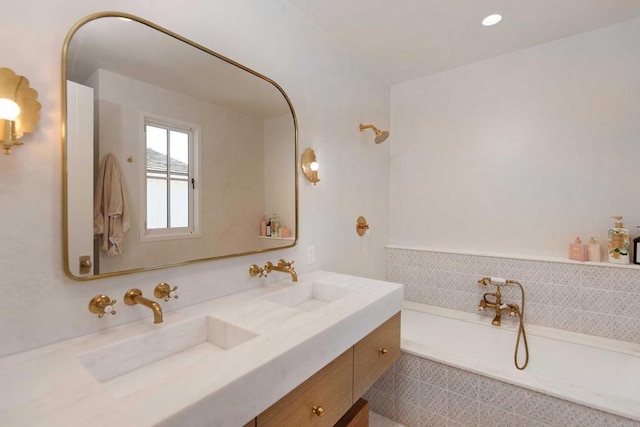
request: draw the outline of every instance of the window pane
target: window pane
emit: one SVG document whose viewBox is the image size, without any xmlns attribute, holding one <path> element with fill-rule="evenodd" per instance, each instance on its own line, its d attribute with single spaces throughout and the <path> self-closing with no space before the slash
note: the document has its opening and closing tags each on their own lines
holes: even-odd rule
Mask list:
<svg viewBox="0 0 640 427">
<path fill-rule="evenodd" d="M 159 179 L 147 178 L 147 229 L 167 228 L 167 181 L 163 179 Z"/>
<path fill-rule="evenodd" d="M 170 131 L 170 168 L 171 172 L 184 173 L 188 173 L 189 167 L 189 137 L 187 133 L 176 131 Z"/>
<path fill-rule="evenodd" d="M 171 184 L 171 222 L 170 227 L 189 227 L 188 217 L 189 219 L 189 186 L 187 181 L 176 181 L 172 180 L 170 186 Z"/>
<path fill-rule="evenodd" d="M 168 134 L 167 130 L 149 125 L 146 125 L 147 168 L 148 170 L 159 171 L 167 171 L 167 161 L 168 139 L 167 141 Z"/>
</svg>

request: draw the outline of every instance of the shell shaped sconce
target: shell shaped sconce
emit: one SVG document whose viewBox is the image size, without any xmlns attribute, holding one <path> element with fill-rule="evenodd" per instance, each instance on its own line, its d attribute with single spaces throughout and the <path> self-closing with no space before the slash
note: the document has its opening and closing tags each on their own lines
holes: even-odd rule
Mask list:
<svg viewBox="0 0 640 427">
<path fill-rule="evenodd" d="M 37 101 L 38 92 L 29 86 L 29 80 L 8 68 L 0 68 L 0 140 L 3 144 L 4 154 L 10 154 L 13 145 L 23 145 L 19 140 L 24 134 L 33 132 L 40 118 L 39 113 L 42 105 Z"/>
<path fill-rule="evenodd" d="M 301 158 L 301 166 L 303 173 L 312 184 L 315 185 L 321 180 L 318 177 L 318 171 L 319 165 L 316 159 L 315 152 L 310 148 L 306 148 Z"/>
</svg>

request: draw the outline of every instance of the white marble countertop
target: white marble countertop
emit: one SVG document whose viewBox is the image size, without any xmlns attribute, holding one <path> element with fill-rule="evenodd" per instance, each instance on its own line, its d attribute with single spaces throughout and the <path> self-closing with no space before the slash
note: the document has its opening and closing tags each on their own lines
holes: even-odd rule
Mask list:
<svg viewBox="0 0 640 427">
<path fill-rule="evenodd" d="M 300 276 L 297 283 L 279 282 L 167 313 L 162 324 L 153 324 L 151 315 L 146 319 L 0 359 L 0 379 L 2 386 L 0 405 L 0 425 L 5 426 L 130 426 L 240 426 L 267 408 L 402 308 L 403 296 L 401 285 L 369 279 L 319 271 Z M 154 370 L 138 370 L 101 382 L 80 362 L 87 353 L 113 346 L 106 354 L 146 342 L 141 339 L 163 331 L 177 335 L 180 325 L 203 316 L 211 316 L 256 334 L 254 338 L 228 350 L 202 356 L 192 355 L 191 359 L 166 357 Z M 319 281 L 351 290 L 337 300 L 308 312 L 263 299 L 281 290 L 311 281 Z M 141 344 L 140 353 L 154 351 Z M 135 361 L 123 360 L 124 365 Z"/>
</svg>

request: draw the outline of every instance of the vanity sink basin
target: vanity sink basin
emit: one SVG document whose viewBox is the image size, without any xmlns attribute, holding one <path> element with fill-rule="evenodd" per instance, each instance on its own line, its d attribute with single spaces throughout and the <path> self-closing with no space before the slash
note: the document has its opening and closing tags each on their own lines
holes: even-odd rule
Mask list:
<svg viewBox="0 0 640 427">
<path fill-rule="evenodd" d="M 204 316 L 172 325 L 163 326 L 159 329 L 133 337 L 77 356 L 80 363 L 116 397 L 120 397 L 145 387 L 158 379 L 177 374 L 181 371 L 213 357 L 219 357 L 221 353 L 255 338 L 257 334 L 211 316 Z"/>
<path fill-rule="evenodd" d="M 282 305 L 293 307 L 300 310 L 307 311 L 313 311 L 354 292 L 356 289 L 315 281 L 311 281 L 292 285 L 290 288 L 277 291 L 263 298 L 264 299 Z"/>
</svg>

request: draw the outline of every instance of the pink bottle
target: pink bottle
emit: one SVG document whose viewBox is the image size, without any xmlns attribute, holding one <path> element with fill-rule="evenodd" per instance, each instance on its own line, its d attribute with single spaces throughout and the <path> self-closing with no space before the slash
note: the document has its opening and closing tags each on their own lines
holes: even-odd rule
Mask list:
<svg viewBox="0 0 640 427">
<path fill-rule="evenodd" d="M 260 230 L 260 236 L 266 236 L 267 234 L 266 226 L 267 227 L 266 221 L 266 217 L 264 214 L 261 221 Z"/>
<path fill-rule="evenodd" d="M 574 242 L 569 245 L 569 257 L 571 260 L 582 261 L 586 261 L 588 257 L 587 245 L 583 244 L 580 237 L 576 237 Z"/>
</svg>

